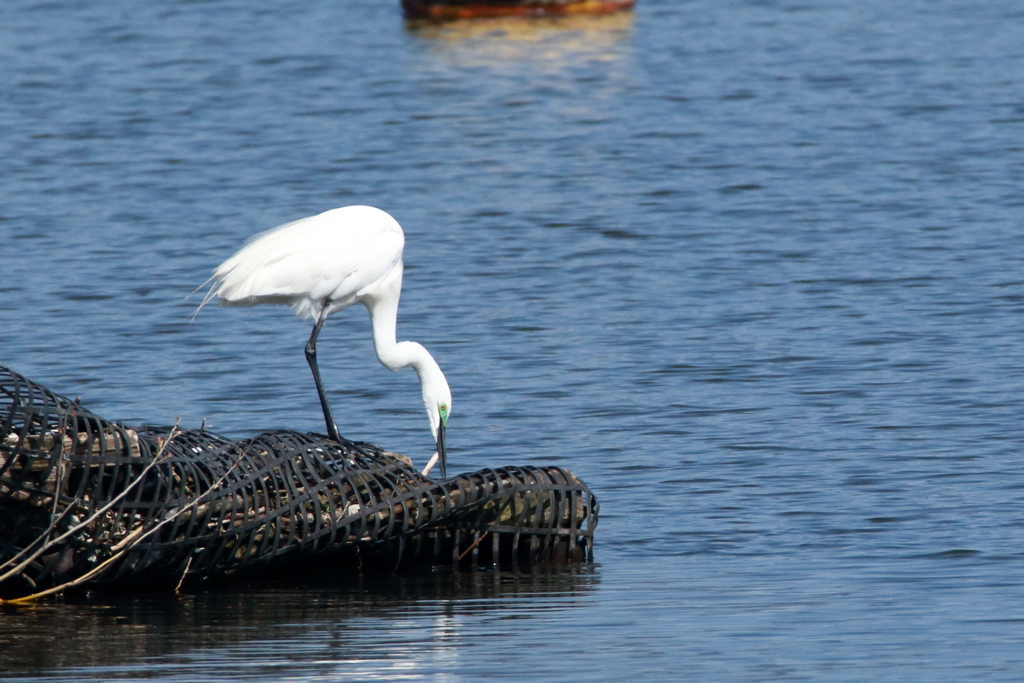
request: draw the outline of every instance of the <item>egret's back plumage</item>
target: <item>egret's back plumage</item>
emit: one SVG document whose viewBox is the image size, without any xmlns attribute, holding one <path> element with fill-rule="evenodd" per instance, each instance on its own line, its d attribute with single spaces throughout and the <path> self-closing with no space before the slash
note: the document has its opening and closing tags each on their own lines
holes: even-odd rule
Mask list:
<svg viewBox="0 0 1024 683">
<path fill-rule="evenodd" d="M 213 294 L 219 297 L 221 305 L 249 306 L 268 303 L 287 304 L 301 317 L 317 318 L 327 305 L 332 311 L 344 308 L 372 293 L 395 269 L 401 270 L 404 235 L 398 223 L 386 212 L 367 206 L 350 206 L 329 211 L 277 227 L 254 237 L 238 252 L 215 270 Z"/>
</svg>

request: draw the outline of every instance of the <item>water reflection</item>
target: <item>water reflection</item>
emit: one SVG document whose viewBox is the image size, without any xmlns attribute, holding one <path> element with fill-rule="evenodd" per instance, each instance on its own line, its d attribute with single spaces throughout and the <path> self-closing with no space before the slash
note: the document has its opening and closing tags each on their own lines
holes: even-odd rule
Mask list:
<svg viewBox="0 0 1024 683">
<path fill-rule="evenodd" d="M 533 61 L 551 68 L 559 68 L 570 62 L 575 63 L 581 59 L 611 62 L 621 56 L 621 45 L 629 39 L 633 21 L 633 11 L 625 11 L 608 15 L 531 18 L 523 17 L 508 17 L 458 21 L 443 23 L 419 21 L 406 21 L 407 34 L 423 39 L 432 51 L 465 66 L 495 65 L 503 63 Z"/>
<path fill-rule="evenodd" d="M 200 660 L 207 667 L 222 659 L 237 666 L 240 652 L 254 653 L 252 666 L 274 667 L 286 661 L 299 666 L 362 662 L 362 666 L 387 657 L 391 667 L 402 666 L 403 653 L 450 670 L 460 642 L 466 638 L 465 621 L 483 616 L 497 625 L 583 606 L 599 581 L 596 566 L 546 568 L 528 573 L 500 572 L 392 577 L 353 576 L 351 585 L 344 587 L 316 585 L 286 586 L 271 584 L 242 590 L 206 592 L 190 595 L 70 596 L 64 604 L 45 604 L 0 610 L 0 642 L 18 644 L 0 649 L 0 670 L 6 674 L 61 670 L 59 677 L 67 681 L 73 671 L 87 678 L 103 678 L 101 669 L 151 669 L 159 658 L 161 667 L 187 668 Z"/>
</svg>

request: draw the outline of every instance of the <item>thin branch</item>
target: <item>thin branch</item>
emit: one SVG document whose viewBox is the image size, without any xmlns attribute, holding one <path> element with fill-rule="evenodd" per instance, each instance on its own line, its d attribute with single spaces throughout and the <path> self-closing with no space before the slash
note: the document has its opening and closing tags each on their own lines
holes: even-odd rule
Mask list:
<svg viewBox="0 0 1024 683">
<path fill-rule="evenodd" d="M 464 551 L 458 556 L 458 561 L 460 561 L 482 541 L 491 531 L 487 530 L 481 535 Z"/>
<path fill-rule="evenodd" d="M 180 592 L 181 587 L 186 577 L 192 562 L 194 556 L 190 555 L 184 570 L 180 579 L 174 591 L 176 594 Z"/>
</svg>

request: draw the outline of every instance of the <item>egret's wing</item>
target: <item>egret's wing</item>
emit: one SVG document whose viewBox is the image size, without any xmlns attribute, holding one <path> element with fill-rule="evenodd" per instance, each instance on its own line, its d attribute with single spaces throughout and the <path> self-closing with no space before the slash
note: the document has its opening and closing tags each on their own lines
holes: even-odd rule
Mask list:
<svg viewBox="0 0 1024 683">
<path fill-rule="evenodd" d="M 385 212 L 369 207 L 345 207 L 284 225 L 257 236 L 215 271 L 214 276 L 220 283 L 215 292 L 227 304 L 286 303 L 294 305 L 302 301 L 354 301 L 401 262 L 404 237 L 398 223 Z"/>
<path fill-rule="evenodd" d="M 401 262 L 404 239 L 400 232 L 384 231 L 371 235 L 363 233 L 358 236 L 348 236 L 343 242 L 340 235 L 335 246 L 319 252 L 309 260 L 311 271 L 320 274 L 320 280 L 312 286 L 309 292 L 310 297 L 317 300 L 329 299 L 333 302 L 345 305 L 358 299 L 368 293 Z"/>
</svg>

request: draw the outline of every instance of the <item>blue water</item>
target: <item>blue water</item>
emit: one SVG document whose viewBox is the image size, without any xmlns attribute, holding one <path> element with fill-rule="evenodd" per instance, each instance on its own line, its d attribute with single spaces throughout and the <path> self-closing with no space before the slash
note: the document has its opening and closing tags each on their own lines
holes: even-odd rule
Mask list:
<svg viewBox="0 0 1024 683">
<path fill-rule="evenodd" d="M 185 299 L 248 235 L 340 204 L 367 203 L 389 210 L 407 231 L 406 273 L 398 337 L 418 340 L 434 353 L 453 387 L 450 464 L 457 472 L 503 464 L 559 464 L 582 477 L 602 500 L 594 565 L 539 573 L 392 578 L 314 587 L 256 586 L 225 594 L 90 598 L 0 613 L 0 669 L 8 680 L 319 681 L 564 681 L 1018 681 L 1024 678 L 1024 12 L 1014 1 L 809 2 L 640 0 L 635 12 L 609 17 L 418 26 L 403 22 L 397 0 L 250 2 L 8 0 L 0 6 L 0 362 L 114 420 L 206 427 L 237 438 L 271 428 L 324 429 L 302 349 L 310 328 L 283 308 L 205 309 L 189 323 L 198 298 Z M 374 359 L 366 312 L 352 309 L 329 320 L 318 354 L 341 431 L 422 460 L 433 450 L 414 372 L 388 373 Z"/>
</svg>

